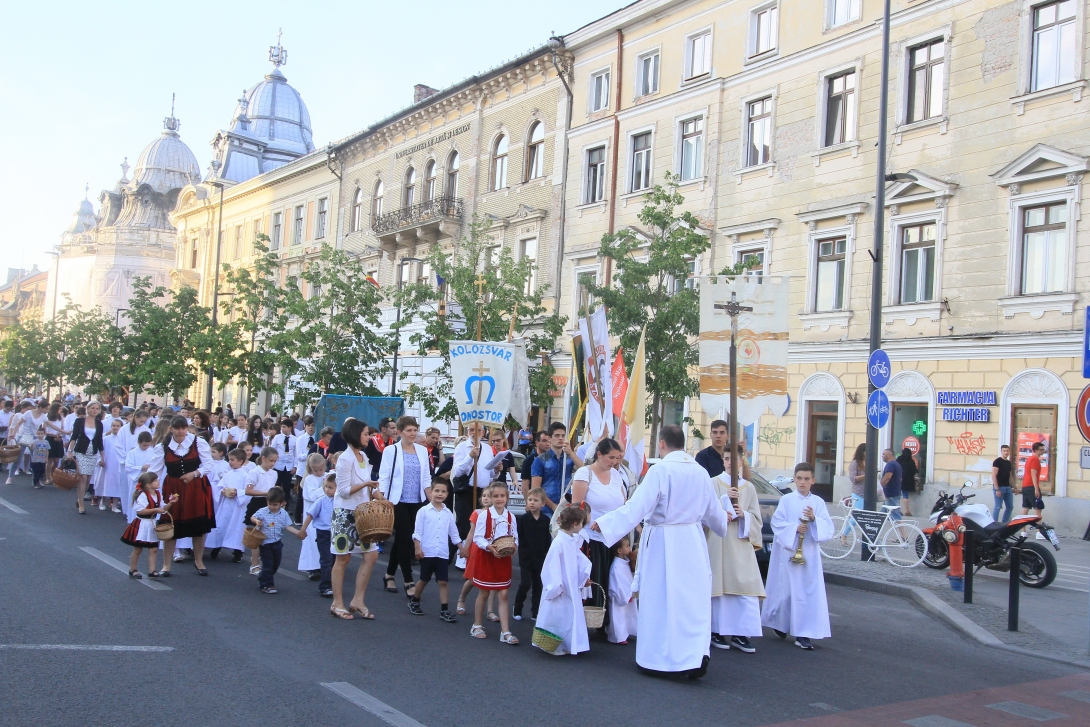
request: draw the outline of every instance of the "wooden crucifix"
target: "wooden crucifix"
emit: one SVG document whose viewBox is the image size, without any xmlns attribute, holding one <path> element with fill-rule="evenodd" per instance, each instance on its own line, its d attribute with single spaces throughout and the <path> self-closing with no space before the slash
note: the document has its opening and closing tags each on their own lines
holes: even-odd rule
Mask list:
<svg viewBox="0 0 1090 727">
<path fill-rule="evenodd" d="M 731 318 L 731 331 L 729 361 L 730 393 L 729 429 L 730 435 L 728 446 L 731 456 L 730 475 L 732 488 L 738 488 L 739 459 L 738 446 L 740 440 L 740 433 L 738 429 L 737 408 L 737 348 L 736 343 L 738 327 L 738 316 L 744 312 L 752 312 L 754 307 L 742 306 L 737 302 L 736 293 L 732 290 L 730 302 L 724 303 L 713 303 L 713 309 L 722 311 Z M 737 498 L 731 498 L 732 504 L 737 504 Z"/>
</svg>

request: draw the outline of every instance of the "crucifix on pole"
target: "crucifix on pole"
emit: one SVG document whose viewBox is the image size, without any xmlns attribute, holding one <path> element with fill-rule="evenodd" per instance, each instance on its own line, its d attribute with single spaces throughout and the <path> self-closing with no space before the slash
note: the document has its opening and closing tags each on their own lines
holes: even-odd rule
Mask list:
<svg viewBox="0 0 1090 727">
<path fill-rule="evenodd" d="M 728 446 L 731 453 L 730 468 L 731 486 L 737 489 L 739 464 L 738 447 L 740 440 L 737 416 L 737 347 L 736 343 L 738 328 L 738 316 L 744 312 L 751 312 L 755 309 L 750 306 L 742 306 L 737 302 L 736 293 L 732 291 L 729 303 L 713 303 L 714 310 L 722 311 L 731 318 L 731 331 L 729 361 L 730 393 L 729 431 L 730 435 Z M 733 503 L 737 504 L 736 498 L 731 498 Z"/>
<path fill-rule="evenodd" d="M 478 293 L 477 301 L 477 332 L 476 339 L 479 343 L 482 339 L 482 326 L 483 308 L 485 300 L 484 295 L 484 288 L 486 284 L 486 280 L 482 273 L 478 273 L 474 283 Z M 478 424 L 474 427 L 473 442 L 473 447 L 478 453 L 473 469 L 473 507 L 475 508 L 479 505 L 478 492 L 478 470 L 480 453 L 479 446 L 479 434 L 482 426 Z M 480 402 L 482 380 L 478 382 L 477 403 Z M 482 360 L 480 364 L 480 377 L 486 370 Z"/>
</svg>

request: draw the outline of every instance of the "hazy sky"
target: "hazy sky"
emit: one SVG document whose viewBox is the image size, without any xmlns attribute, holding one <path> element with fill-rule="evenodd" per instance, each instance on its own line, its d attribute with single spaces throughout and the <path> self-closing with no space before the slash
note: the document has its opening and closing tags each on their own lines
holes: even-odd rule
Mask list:
<svg viewBox="0 0 1090 727">
<path fill-rule="evenodd" d="M 8 213 L 0 237 L 0 275 L 10 267 L 49 266 L 53 259 L 43 253 L 57 244 L 90 183 L 90 200 L 117 182 L 124 157 L 133 166 L 142 149 L 160 134 L 174 92 L 181 137 L 194 152 L 203 172 L 210 161 L 210 141 L 218 129 L 226 128 L 242 90 L 256 84 L 272 67 L 266 59 L 280 27 L 289 58 L 282 71 L 309 107 L 316 147 L 344 137 L 409 104 L 416 82 L 442 88 L 542 45 L 552 32 L 567 33 L 626 4 L 628 0 L 445 0 L 326 2 L 118 2 L 94 3 L 36 1 L 7 5 L 0 34 L 0 191 Z"/>
</svg>

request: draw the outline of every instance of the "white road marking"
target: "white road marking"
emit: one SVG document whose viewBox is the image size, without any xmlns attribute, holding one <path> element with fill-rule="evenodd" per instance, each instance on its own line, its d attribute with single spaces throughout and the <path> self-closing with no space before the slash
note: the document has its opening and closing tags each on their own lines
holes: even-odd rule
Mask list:
<svg viewBox="0 0 1090 727">
<path fill-rule="evenodd" d="M 95 558 L 127 575 L 129 570 L 127 565 L 91 547 L 80 547 L 80 549 Z M 171 588 L 153 579 L 146 578 L 136 581 L 154 590 L 172 590 Z"/>
<path fill-rule="evenodd" d="M 28 512 L 10 502 L 0 498 L 0 505 L 4 506 L 12 511 L 17 514 L 21 514 L 23 515 L 28 514 Z"/>
<path fill-rule="evenodd" d="M 376 716 L 395 727 L 425 727 L 424 725 L 354 686 L 344 682 L 336 682 L 334 683 L 321 683 L 321 685 Z"/>
<path fill-rule="evenodd" d="M 157 646 L 140 646 L 106 645 L 55 644 L 0 644 L 0 650 L 8 649 L 15 650 L 53 650 L 76 651 L 103 651 L 126 652 L 168 652 L 173 651 L 175 647 Z"/>
</svg>

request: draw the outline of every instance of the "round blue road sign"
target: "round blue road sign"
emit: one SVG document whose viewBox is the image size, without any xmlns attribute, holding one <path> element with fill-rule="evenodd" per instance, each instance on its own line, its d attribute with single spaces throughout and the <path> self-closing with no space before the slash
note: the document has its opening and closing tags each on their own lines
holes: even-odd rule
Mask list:
<svg viewBox="0 0 1090 727">
<path fill-rule="evenodd" d="M 870 394 L 867 404 L 867 418 L 870 425 L 876 429 L 880 429 L 888 424 L 890 413 L 890 404 L 888 398 L 882 390 L 876 390 Z"/>
<path fill-rule="evenodd" d="M 888 384 L 891 374 L 891 363 L 889 357 L 884 350 L 878 349 L 870 355 L 868 363 L 868 377 L 873 386 L 878 389 L 884 388 Z"/>
</svg>

